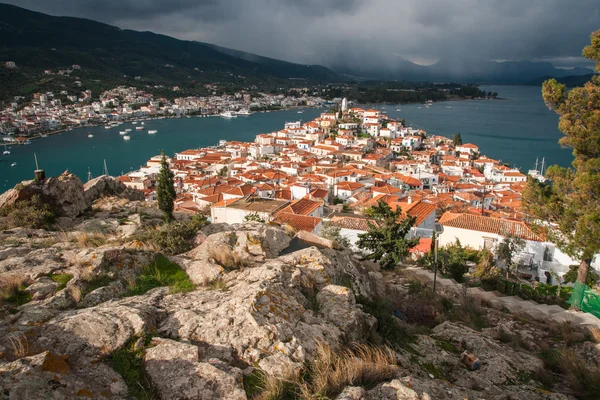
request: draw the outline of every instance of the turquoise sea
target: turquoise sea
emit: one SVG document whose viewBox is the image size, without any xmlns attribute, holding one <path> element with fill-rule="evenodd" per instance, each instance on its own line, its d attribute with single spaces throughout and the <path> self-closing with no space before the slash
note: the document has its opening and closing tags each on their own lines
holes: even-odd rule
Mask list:
<svg viewBox="0 0 600 400">
<path fill-rule="evenodd" d="M 130 122 L 108 130 L 101 127 L 80 128 L 44 138 L 33 140 L 31 145 L 12 146 L 10 155 L 0 157 L 0 193 L 21 181 L 32 178 L 35 167 L 34 152 L 37 156 L 40 168 L 45 169 L 48 175 L 55 175 L 69 169 L 85 181 L 89 170 L 94 177 L 102 173 L 104 159 L 111 175 L 116 175 L 137 169 L 162 149 L 169 155 L 186 149 L 218 144 L 219 139 L 246 141 L 253 141 L 256 134 L 269 132 L 283 128 L 284 122 L 300 119 L 304 121 L 315 119 L 323 109 L 306 109 L 302 115 L 293 110 L 258 114 L 230 119 L 218 117 L 169 119 L 146 121 L 144 131 L 136 131 Z M 536 157 L 545 157 L 547 163 L 567 165 L 571 162 L 571 149 L 561 149 L 557 142 L 561 135 L 557 128 L 558 117 L 546 108 L 542 100 L 539 87 L 497 86 L 484 86 L 483 90 L 495 92 L 507 100 L 473 100 L 436 103 L 429 108 L 415 104 L 402 105 L 399 113 L 394 105 L 374 106 L 384 110 L 390 117 L 403 118 L 414 127 L 424 129 L 429 133 L 451 136 L 460 131 L 464 142 L 476 143 L 484 154 L 527 170 L 533 167 Z M 125 141 L 118 133 L 126 128 L 132 128 L 131 141 Z M 149 128 L 158 130 L 157 135 L 148 135 Z M 88 133 L 94 134 L 94 138 L 88 138 Z"/>
</svg>

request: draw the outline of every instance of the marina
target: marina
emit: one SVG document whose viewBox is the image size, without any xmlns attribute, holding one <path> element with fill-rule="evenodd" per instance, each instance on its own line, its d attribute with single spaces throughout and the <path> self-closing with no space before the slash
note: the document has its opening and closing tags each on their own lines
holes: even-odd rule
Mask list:
<svg viewBox="0 0 600 400">
<path fill-rule="evenodd" d="M 11 155 L 2 155 L 0 163 L 0 188 L 6 189 L 25 179 L 31 179 L 34 168 L 33 153 L 36 152 L 41 165 L 49 175 L 57 175 L 68 169 L 84 179 L 90 167 L 93 176 L 99 176 L 104 158 L 111 167 L 112 173 L 116 175 L 137 169 L 162 149 L 170 155 L 188 148 L 214 145 L 221 139 L 228 140 L 251 141 L 256 134 L 281 129 L 285 122 L 298 120 L 307 121 L 316 118 L 324 109 L 305 108 L 302 115 L 296 109 L 266 113 L 256 113 L 246 118 L 167 118 L 146 120 L 144 125 L 149 130 L 158 130 L 159 134 L 130 135 L 139 123 L 125 122 L 117 129 L 106 129 L 102 126 L 73 129 L 43 139 L 33 140 L 29 146 L 12 146 Z M 568 166 L 572 159 L 570 149 L 561 149 L 556 142 L 562 135 L 557 129 L 557 116 L 545 108 L 538 87 L 507 86 L 503 87 L 482 87 L 482 89 L 498 92 L 508 100 L 481 101 L 475 100 L 435 103 L 427 109 L 420 104 L 403 104 L 401 112 L 387 106 L 387 113 L 393 118 L 402 118 L 415 128 L 424 129 L 430 134 L 437 134 L 450 137 L 460 131 L 464 141 L 477 144 L 485 154 L 518 167 L 525 173 L 534 166 L 536 156 L 545 157 L 546 165 L 558 164 Z M 87 139 L 88 131 L 94 135 L 93 139 Z M 18 166 L 11 168 L 11 162 L 17 162 Z"/>
</svg>

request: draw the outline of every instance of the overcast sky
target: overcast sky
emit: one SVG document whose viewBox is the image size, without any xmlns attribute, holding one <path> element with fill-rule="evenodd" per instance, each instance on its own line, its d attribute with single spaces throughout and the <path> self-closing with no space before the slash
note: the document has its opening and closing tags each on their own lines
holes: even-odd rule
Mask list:
<svg viewBox="0 0 600 400">
<path fill-rule="evenodd" d="M 332 65 L 346 52 L 389 60 L 399 56 L 421 64 L 430 64 L 443 57 L 475 56 L 498 60 L 547 60 L 559 67 L 592 66 L 580 57 L 581 49 L 588 43 L 590 32 L 600 29 L 600 0 L 101 0 L 0 0 L 23 7 L 55 15 L 84 17 L 125 28 L 151 31 L 189 40 L 197 40 L 295 62 Z"/>
</svg>

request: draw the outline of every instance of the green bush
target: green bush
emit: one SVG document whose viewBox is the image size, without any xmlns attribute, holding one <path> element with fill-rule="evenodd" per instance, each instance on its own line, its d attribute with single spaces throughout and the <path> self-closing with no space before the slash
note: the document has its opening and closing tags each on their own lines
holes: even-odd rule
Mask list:
<svg viewBox="0 0 600 400">
<path fill-rule="evenodd" d="M 39 196 L 35 195 L 29 200 L 18 201 L 14 204 L 0 208 L 0 229 L 10 229 L 18 227 L 33 229 L 49 228 L 53 222 L 55 217 L 54 213 L 48 204 L 43 202 Z"/>
<path fill-rule="evenodd" d="M 138 240 L 155 246 L 166 254 L 173 255 L 182 253 L 191 250 L 190 240 L 197 234 L 199 230 L 207 224 L 206 218 L 200 214 L 196 214 L 191 220 L 184 222 L 177 221 L 163 224 L 156 229 L 143 232 L 136 237 Z"/>
<path fill-rule="evenodd" d="M 59 283 L 59 285 L 56 289 L 57 292 L 64 289 L 69 281 L 73 278 L 73 275 L 69 274 L 48 274 L 48 277 L 55 282 Z"/>
<path fill-rule="evenodd" d="M 180 266 L 172 262 L 162 255 L 157 255 L 151 264 L 145 267 L 135 281 L 129 288 L 128 295 L 141 295 L 154 288 L 166 286 L 170 287 L 170 293 L 176 293 L 189 292 L 194 290 L 195 286 L 186 273 Z"/>
</svg>

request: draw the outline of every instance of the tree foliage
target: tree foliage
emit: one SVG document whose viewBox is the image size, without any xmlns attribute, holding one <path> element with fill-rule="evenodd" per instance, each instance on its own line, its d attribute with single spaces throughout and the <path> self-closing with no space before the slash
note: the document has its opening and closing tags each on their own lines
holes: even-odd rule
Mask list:
<svg viewBox="0 0 600 400">
<path fill-rule="evenodd" d="M 458 133 L 454 135 L 453 139 L 453 143 L 455 146 L 459 146 L 463 144 L 462 138 L 460 133 Z"/>
<path fill-rule="evenodd" d="M 531 216 L 551 223 L 547 228 L 549 238 L 570 256 L 581 260 L 577 282 L 585 283 L 590 263 L 594 255 L 600 251 L 600 183 L 600 76 L 595 76 L 582 87 L 575 88 L 567 92 L 565 85 L 559 84 L 554 78 L 544 82 L 542 89 L 543 98 L 547 106 L 559 115 L 559 128 L 564 135 L 559 141 L 561 146 L 573 148 L 574 160 L 571 167 L 567 168 L 554 165 L 548 168 L 546 176 L 552 182 L 544 184 L 530 179 L 523 195 L 523 200 L 526 210 Z M 583 54 L 586 58 L 597 61 L 597 70 L 600 70 L 600 30 L 591 35 L 591 45 L 584 48 Z"/>
<path fill-rule="evenodd" d="M 339 248 L 347 248 L 350 246 L 350 242 L 348 238 L 340 234 L 341 228 L 330 222 L 326 222 L 320 232 L 320 236 L 326 239 L 333 241 L 335 246 Z"/>
<path fill-rule="evenodd" d="M 259 212 L 256 212 L 248 214 L 244 217 L 244 221 L 247 222 L 259 222 L 263 223 L 266 221 L 257 213 Z"/>
<path fill-rule="evenodd" d="M 170 168 L 164 152 L 161 151 L 161 164 L 157 179 L 157 185 L 156 190 L 159 209 L 165 213 L 165 217 L 167 221 L 171 221 L 173 219 L 174 201 L 176 197 L 176 194 L 174 186 L 174 175 Z"/>
<path fill-rule="evenodd" d="M 505 263 L 507 278 L 511 271 L 515 269 L 517 265 L 516 266 L 515 256 L 525 248 L 525 241 L 521 238 L 514 236 L 506 235 L 500 243 L 498 244 L 497 253 L 498 258 L 502 260 Z"/>
<path fill-rule="evenodd" d="M 402 219 L 402 210 L 398 207 L 394 212 L 388 204 L 380 200 L 377 204 L 371 208 L 370 215 L 377 220 L 377 224 L 369 223 L 369 230 L 365 233 L 358 235 L 359 239 L 356 245 L 361 249 L 368 251 L 370 253 L 364 258 L 378 262 L 385 269 L 392 269 L 408 255 L 410 249 L 418 244 L 419 238 L 407 239 L 409 233 L 416 220 L 415 217 L 407 216 Z"/>
</svg>

